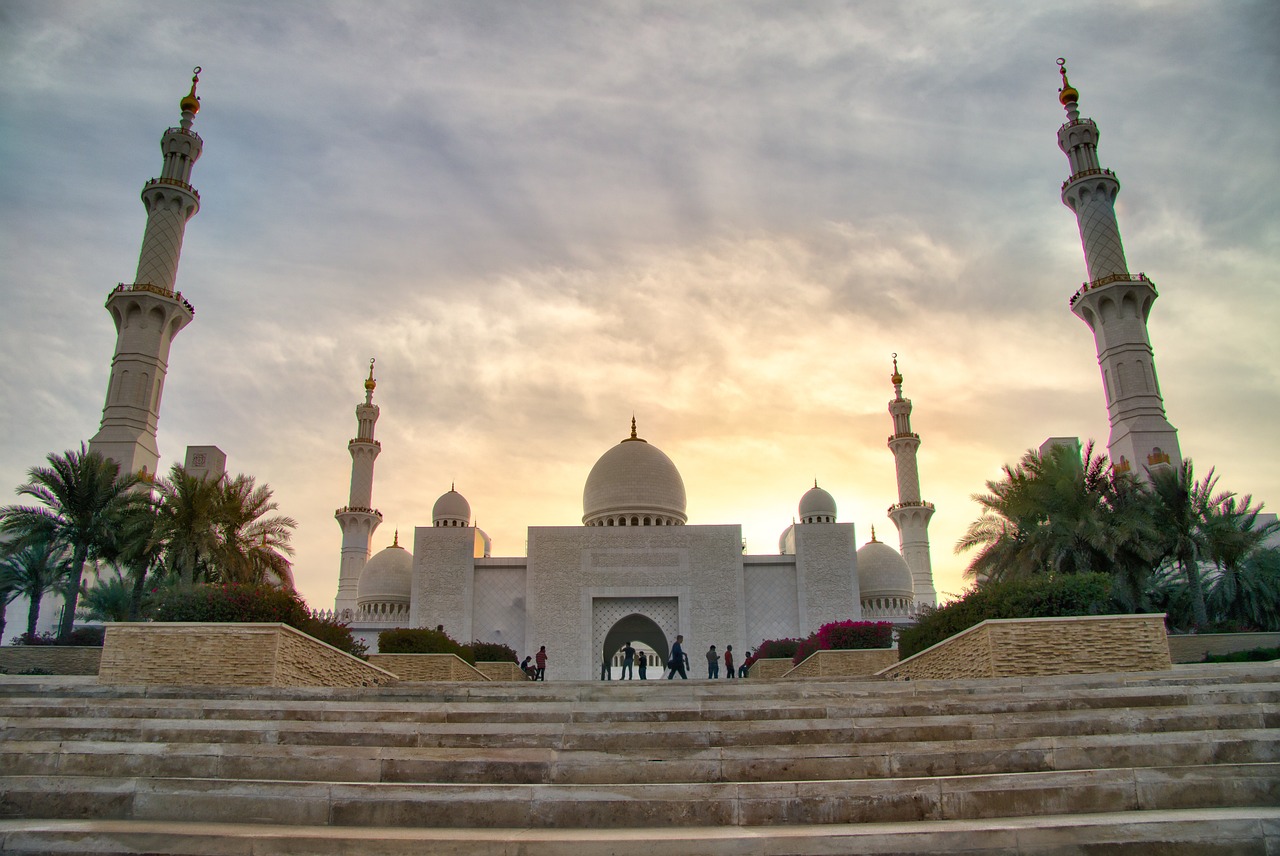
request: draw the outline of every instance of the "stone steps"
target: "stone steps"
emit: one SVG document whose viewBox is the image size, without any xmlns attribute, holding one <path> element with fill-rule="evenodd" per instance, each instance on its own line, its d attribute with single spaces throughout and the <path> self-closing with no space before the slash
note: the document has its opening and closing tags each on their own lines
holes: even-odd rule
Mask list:
<svg viewBox="0 0 1280 856">
<path fill-rule="evenodd" d="M 0 821 L 0 851 L 10 856 L 94 853 L 106 856 L 145 853 L 181 853 L 193 856 L 295 856 L 299 854 L 358 853 L 364 856 L 420 856 L 424 853 L 448 853 L 457 856 L 732 856 L 747 853 L 763 856 L 824 856 L 853 853 L 881 856 L 908 854 L 1025 854 L 1057 856 L 1068 853 L 1113 854 L 1196 854 L 1200 856 L 1235 856 L 1274 853 L 1280 846 L 1280 808 L 1247 808 L 1103 813 L 981 820 L 890 823 L 799 825 L 783 827 L 652 827 L 602 830 L 558 829 L 359 828 L 241 824 L 206 824 L 153 821 Z"/>
<path fill-rule="evenodd" d="M 82 679 L 24 678 L 0 683 L 0 852 L 400 853 L 439 850 L 466 853 L 675 853 L 996 852 L 1075 852 L 1082 841 L 1098 852 L 1198 852 L 1265 852 L 1280 822 L 1280 704 L 1280 670 L 1268 663 L 1151 673 L 1007 680 L 898 683 L 852 680 L 493 685 L 404 685 L 360 690 L 140 687 L 104 687 Z M 272 832 L 269 845 L 248 849 L 244 825 Z M 1223 833 L 1206 837 L 1202 824 L 1222 825 Z"/>
</svg>

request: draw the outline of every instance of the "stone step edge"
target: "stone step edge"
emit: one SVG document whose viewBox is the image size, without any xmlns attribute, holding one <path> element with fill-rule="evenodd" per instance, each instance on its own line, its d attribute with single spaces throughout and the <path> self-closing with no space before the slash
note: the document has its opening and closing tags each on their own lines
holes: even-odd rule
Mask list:
<svg viewBox="0 0 1280 856">
<path fill-rule="evenodd" d="M 261 856 L 300 852 L 300 845 L 312 848 L 308 852 L 349 852 L 350 845 L 376 843 L 379 854 L 421 853 L 424 844 L 447 845 L 454 854 L 504 853 L 537 856 L 628 854 L 683 856 L 693 850 L 713 856 L 743 853 L 827 854 L 836 852 L 879 853 L 955 853 L 1007 849 L 1018 852 L 1059 851 L 1065 846 L 1153 844 L 1230 847 L 1261 843 L 1268 852 L 1280 843 L 1280 808 L 1212 808 L 955 820 L 762 827 L 666 827 L 598 829 L 500 828 L 496 829 L 353 827 L 336 827 L 103 820 L 0 820 L 0 853 L 171 852 L 225 856 Z"/>
</svg>

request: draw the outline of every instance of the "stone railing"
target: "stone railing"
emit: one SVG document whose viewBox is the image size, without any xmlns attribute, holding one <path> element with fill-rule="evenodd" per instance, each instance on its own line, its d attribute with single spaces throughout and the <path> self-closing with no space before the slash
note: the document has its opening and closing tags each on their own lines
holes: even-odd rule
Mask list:
<svg viewBox="0 0 1280 856">
<path fill-rule="evenodd" d="M 870 677 L 898 662 L 898 651 L 894 649 L 861 649 L 857 650 L 818 650 L 783 675 L 785 679 L 847 677 Z"/>
<path fill-rule="evenodd" d="M 882 677 L 898 680 L 986 678 L 1167 670 L 1171 668 L 1170 651 L 1162 614 L 1019 619 L 990 619 L 957 634 L 878 673 Z"/>
<path fill-rule="evenodd" d="M 175 301 L 181 304 L 194 316 L 195 312 L 194 306 L 183 297 L 182 293 L 168 290 L 150 283 L 120 283 L 108 294 L 108 299 L 118 293 L 152 293 Z"/>
<path fill-rule="evenodd" d="M 199 200 L 200 196 L 199 192 L 191 185 L 178 179 L 159 177 L 148 180 L 144 186 L 144 190 L 158 185 L 163 185 L 177 187 L 189 193 Z"/>
<path fill-rule="evenodd" d="M 403 681 L 412 682 L 490 681 L 489 677 L 454 654 L 374 654 L 369 656 L 370 663 L 395 675 Z"/>
<path fill-rule="evenodd" d="M 1225 654 L 1261 648 L 1273 648 L 1280 647 L 1280 633 L 1257 632 L 1259 633 L 1229 633 L 1182 635 L 1169 635 L 1168 641 L 1171 658 L 1174 663 L 1188 663 L 1201 662 L 1207 654 Z"/>
<path fill-rule="evenodd" d="M 528 677 L 521 670 L 518 664 L 513 662 L 477 662 L 474 668 L 491 681 L 527 681 Z"/>
<path fill-rule="evenodd" d="M 54 675 L 94 675 L 98 674 L 103 649 L 95 646 L 38 646 L 0 646 L 0 667 L 10 674 L 17 674 L 28 669 L 39 669 Z"/>
<path fill-rule="evenodd" d="M 1062 183 L 1061 189 L 1065 189 L 1067 185 L 1081 178 L 1097 175 L 1114 178 L 1115 174 L 1112 170 L 1104 168 L 1092 168 L 1080 171 L 1070 176 L 1067 180 Z"/>
<path fill-rule="evenodd" d="M 1136 274 L 1112 274 L 1084 283 L 1069 300 L 1069 306 L 1073 306 L 1082 296 L 1088 292 L 1116 282 L 1125 282 L 1146 283 L 1155 292 L 1155 285 L 1142 273 Z"/>
<path fill-rule="evenodd" d="M 351 506 L 344 506 L 335 510 L 335 517 L 347 513 L 353 513 L 368 514 L 376 517 L 381 521 L 383 516 L 379 510 L 367 507 Z"/>
<path fill-rule="evenodd" d="M 394 683 L 396 676 L 309 636 L 288 625 L 273 623 L 108 623 L 99 676 L 99 683 L 143 685 L 147 684 L 296 687 L 360 687 Z"/>
</svg>

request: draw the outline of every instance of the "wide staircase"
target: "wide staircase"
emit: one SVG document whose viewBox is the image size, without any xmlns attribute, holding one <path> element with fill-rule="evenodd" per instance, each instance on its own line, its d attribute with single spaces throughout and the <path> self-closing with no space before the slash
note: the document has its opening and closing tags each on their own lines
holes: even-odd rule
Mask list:
<svg viewBox="0 0 1280 856">
<path fill-rule="evenodd" d="M 892 682 L 853 680 L 408 685 L 358 690 L 100 687 L 93 678 L 0 677 L 0 853 L 372 854 L 594 854 L 1073 853 L 1280 853 L 1280 668 L 1273 664 L 1177 667 L 1170 672 L 995 680 Z"/>
</svg>

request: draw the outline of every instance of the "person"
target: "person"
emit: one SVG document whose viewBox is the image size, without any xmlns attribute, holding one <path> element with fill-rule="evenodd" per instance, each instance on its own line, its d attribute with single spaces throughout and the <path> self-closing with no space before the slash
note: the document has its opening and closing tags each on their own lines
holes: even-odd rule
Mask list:
<svg viewBox="0 0 1280 856">
<path fill-rule="evenodd" d="M 749 669 L 757 658 L 750 651 L 748 654 L 743 663 L 739 668 L 738 673 L 738 678 L 745 678 L 749 677 Z"/>
<path fill-rule="evenodd" d="M 708 679 L 711 680 L 717 679 L 719 675 L 719 657 L 715 645 L 711 645 L 706 654 L 708 666 Z"/>
<path fill-rule="evenodd" d="M 547 655 L 545 645 L 540 647 L 535 657 L 536 668 L 534 680 L 545 682 L 545 668 L 547 660 Z"/>
<path fill-rule="evenodd" d="M 611 680 L 611 673 L 612 669 L 610 659 L 608 652 L 604 652 L 601 666 L 600 681 L 606 681 Z"/>
<path fill-rule="evenodd" d="M 688 664 L 688 658 L 683 649 L 683 635 L 677 635 L 676 641 L 673 645 L 671 651 L 671 657 L 668 663 L 669 673 L 667 679 L 672 680 L 678 671 L 682 679 L 687 679 L 686 669 Z"/>
<path fill-rule="evenodd" d="M 521 670 L 528 680 L 533 680 L 535 677 L 536 671 L 532 663 L 533 658 L 532 655 L 527 655 L 520 665 Z"/>
<path fill-rule="evenodd" d="M 638 652 L 637 657 L 640 680 L 646 680 L 647 676 L 646 672 L 647 668 L 647 655 L 643 652 Z"/>
<path fill-rule="evenodd" d="M 732 645 L 726 645 L 724 656 L 725 668 L 725 679 L 732 679 L 736 677 L 732 650 Z"/>
<path fill-rule="evenodd" d="M 623 649 L 623 657 L 622 674 L 621 679 L 630 679 L 634 678 L 634 670 L 633 666 L 636 653 L 636 650 L 628 640 Z"/>
</svg>

